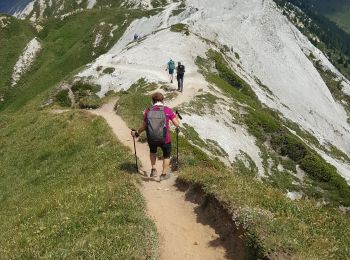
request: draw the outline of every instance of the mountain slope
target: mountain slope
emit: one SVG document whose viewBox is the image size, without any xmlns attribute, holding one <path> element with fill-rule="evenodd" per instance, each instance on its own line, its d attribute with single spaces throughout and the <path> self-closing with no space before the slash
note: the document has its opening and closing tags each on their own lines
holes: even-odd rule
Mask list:
<svg viewBox="0 0 350 260">
<path fill-rule="evenodd" d="M 122 7 L 131 8 L 150 8 L 154 7 L 156 8 L 164 6 L 168 1 L 154 0 L 118 0 L 114 1 L 106 0 L 59 0 L 54 1 L 44 0 L 32 0 L 24 6 L 23 3 L 21 5 L 15 6 L 11 9 L 10 13 L 16 17 L 22 19 L 27 19 L 37 23 L 39 23 L 46 19 L 54 17 L 56 18 L 63 19 L 63 18 L 83 11 L 87 9 L 99 8 L 100 10 L 104 8 L 118 8 Z"/>
<path fill-rule="evenodd" d="M 350 34 L 341 29 L 338 25 L 325 16 L 321 14 L 317 11 L 317 7 L 312 6 L 308 1 L 292 0 L 274 0 L 291 22 L 302 32 L 306 35 L 311 42 L 326 54 L 327 58 L 345 75 L 349 78 L 350 76 Z M 331 2 L 334 6 L 335 3 Z"/>
<path fill-rule="evenodd" d="M 0 83 L 0 97 L 4 99 L 5 91 L 11 84 L 11 79 L 14 67 L 20 55 L 27 44 L 35 35 L 35 31 L 30 24 L 26 21 L 20 21 L 10 16 L 0 15 L 0 68 L 1 72 Z"/>
<path fill-rule="evenodd" d="M 111 131 L 102 119 L 78 111 L 62 114 L 32 111 L 22 113 L 6 114 L 0 113 L 0 152 L 1 156 L 0 183 L 0 233 L 0 256 L 5 259 L 52 258 L 89 258 L 94 255 L 109 259 L 124 259 L 128 258 L 143 259 L 154 259 L 157 255 L 157 237 L 154 225 L 145 213 L 145 203 L 135 184 L 134 178 L 130 175 L 126 166 L 132 164 L 132 155 L 111 135 Z"/>
<path fill-rule="evenodd" d="M 340 258 L 348 254 L 348 214 L 350 203 L 350 144 L 348 116 L 350 83 L 311 42 L 317 41 L 317 33 L 312 38 L 308 32 L 300 29 L 307 24 L 291 18 L 294 9 L 279 7 L 271 0 L 260 1 L 256 0 L 241 1 L 223 0 L 215 4 L 208 0 L 190 0 L 178 2 L 154 1 L 85 1 L 77 3 L 66 0 L 50 6 L 49 1 L 35 1 L 32 10 L 27 17 L 37 30 L 23 45 L 36 38 L 41 47 L 29 69 L 13 87 L 7 89 L 1 107 L 1 113 L 30 111 L 37 115 L 39 109 L 49 113 L 60 105 L 69 109 L 98 107 L 107 100 L 104 96 L 114 95 L 118 97 L 117 113 L 133 128 L 137 127 L 145 107 L 150 104 L 149 95 L 157 89 L 165 94 L 167 104 L 180 110 L 183 116 L 180 140 L 180 157 L 183 174 L 179 180 L 200 185 L 204 193 L 216 199 L 246 230 L 246 234 L 262 256 L 279 257 L 285 253 L 296 258 L 327 258 L 335 255 Z M 177 85 L 169 83 L 165 65 L 170 57 L 186 65 L 185 90 L 180 94 L 175 91 Z M 21 61 L 21 55 L 27 51 L 17 51 L 17 60 Z M 87 149 L 93 153 L 96 146 L 91 146 Z M 26 143 L 33 137 L 23 136 Z M 135 32 L 141 37 L 134 41 Z M 65 3 L 61 13 L 59 4 Z M 16 138 L 11 136 L 9 144 Z M 64 166 L 63 159 L 57 159 Z"/>
<path fill-rule="evenodd" d="M 127 89 L 134 82 L 143 76 L 146 80 L 166 82 L 166 74 L 159 74 L 167 59 L 174 57 L 187 65 L 188 83 L 189 88 L 197 81 L 197 89 L 206 88 L 206 84 L 198 73 L 194 61 L 197 56 L 205 56 L 205 52 L 211 48 L 222 48 L 225 52 L 225 57 L 242 78 L 248 82 L 253 88 L 260 100 L 268 106 L 282 113 L 284 117 L 296 123 L 316 137 L 320 144 L 326 146 L 331 144 L 349 155 L 350 147 L 348 116 L 341 103 L 334 99 L 318 71 L 307 56 L 312 55 L 317 58 L 324 68 L 331 70 L 340 78 L 344 93 L 348 93 L 350 88 L 349 81 L 339 73 L 320 51 L 315 48 L 278 10 L 272 1 L 247 1 L 240 3 L 233 3 L 229 1 L 221 1 L 218 5 L 212 6 L 210 1 L 188 1 L 186 10 L 175 16 L 171 15 L 178 8 L 176 4 L 168 6 L 166 10 L 159 14 L 148 19 L 143 19 L 133 22 L 121 39 L 108 53 L 98 58 L 94 64 L 77 76 L 87 78 L 102 87 L 101 95 L 110 90 Z M 187 24 L 191 34 L 187 36 L 180 33 L 172 32 L 171 26 L 181 22 Z M 338 169 L 345 178 L 349 178 L 349 165 L 345 162 Z M 132 35 L 136 32 L 142 36 L 140 42 L 131 43 Z M 238 154 L 230 152 L 232 148 L 228 147 L 224 150 L 229 154 L 231 163 Z M 114 67 L 115 72 L 108 74 L 103 73 L 100 68 Z M 258 166 L 263 164 L 259 159 L 255 161 Z M 229 131 L 224 139 L 230 139 Z M 262 165 L 258 171 L 263 174 Z M 196 123 L 192 122 L 192 127 L 196 128 Z M 222 143 L 222 140 L 216 139 L 216 142 Z"/>
<path fill-rule="evenodd" d="M 18 109 L 24 105 L 29 101 L 61 81 L 76 69 L 93 60 L 94 57 L 104 52 L 112 45 L 116 42 L 131 21 L 137 17 L 147 14 L 147 12 L 140 10 L 117 9 L 107 9 L 102 11 L 94 10 L 74 15 L 63 20 L 53 18 L 47 21 L 44 29 L 37 34 L 38 39 L 41 41 L 42 49 L 29 72 L 21 80 L 16 88 L 12 88 L 6 92 L 5 102 L 0 103 L 0 109 L 6 109 L 14 110 Z M 98 37 L 102 38 L 97 41 Z"/>
</svg>

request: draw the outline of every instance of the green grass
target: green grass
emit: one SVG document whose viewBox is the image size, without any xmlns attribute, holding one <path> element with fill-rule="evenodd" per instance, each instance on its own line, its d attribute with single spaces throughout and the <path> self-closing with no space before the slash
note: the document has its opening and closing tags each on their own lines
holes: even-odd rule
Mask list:
<svg viewBox="0 0 350 260">
<path fill-rule="evenodd" d="M 174 32 L 183 33 L 188 36 L 190 33 L 188 29 L 188 26 L 185 24 L 179 23 L 177 24 L 171 25 L 170 30 L 170 31 Z"/>
<path fill-rule="evenodd" d="M 11 78 L 13 71 L 14 66 L 23 50 L 29 41 L 34 38 L 35 34 L 34 30 L 29 22 L 15 19 L 15 18 L 8 16 L 7 20 L 9 21 L 9 25 L 4 28 L 0 28 L 0 69 L 1 73 L 0 80 L 0 96 L 4 95 L 6 91 L 9 87 L 11 82 Z"/>
<path fill-rule="evenodd" d="M 118 143 L 103 119 L 81 112 L 71 112 L 57 115 L 45 112 L 37 112 L 26 113 L 0 114 L 0 153 L 1 159 L 0 182 L 0 256 L 5 259 L 36 259 L 40 258 L 69 259 L 151 259 L 157 257 L 157 236 L 155 226 L 146 216 L 144 201 L 130 172 L 134 170 L 130 152 Z"/>
<path fill-rule="evenodd" d="M 196 113 L 194 114 L 208 113 L 208 111 L 215 114 L 215 106 L 218 102 L 219 98 L 210 93 L 207 93 L 203 94 L 199 94 L 192 100 L 187 104 L 183 105 L 180 110 L 184 110 L 185 113 L 189 114 Z"/>
<path fill-rule="evenodd" d="M 55 101 L 62 107 L 71 107 L 72 105 L 72 103 L 69 97 L 69 90 L 67 89 L 62 89 L 64 90 L 60 90 L 55 96 Z"/>
<path fill-rule="evenodd" d="M 166 0 L 152 0 L 151 3 L 151 4 L 153 8 L 158 8 L 166 6 L 168 4 Z"/>
<path fill-rule="evenodd" d="M 280 186 L 286 186 L 292 182 L 290 175 L 284 174 L 278 178 L 279 185 L 274 186 L 267 182 L 258 181 L 250 171 L 244 172 L 235 172 L 225 167 L 221 161 L 216 158 L 211 158 L 200 149 L 194 146 L 190 142 L 200 146 L 207 147 L 205 142 L 201 139 L 195 131 L 186 125 L 180 130 L 184 136 L 179 138 L 180 164 L 180 169 L 179 181 L 200 186 L 207 195 L 214 196 L 234 217 L 238 224 L 242 224 L 246 228 L 245 236 L 247 241 L 253 248 L 252 257 L 274 256 L 301 259 L 313 258 L 326 259 L 330 257 L 343 258 L 349 254 L 350 242 L 348 238 L 350 234 L 348 227 L 350 223 L 349 217 L 330 207 L 318 207 L 316 202 L 312 199 L 293 202 L 286 198 Z M 149 85 L 142 80 L 132 86 L 130 90 L 119 93 L 120 97 L 117 106 L 117 111 L 131 127 L 138 127 L 142 119 L 142 113 L 150 101 L 147 92 L 154 90 L 155 86 Z M 269 123 L 269 120 L 264 120 L 266 129 L 275 130 L 274 124 Z M 296 166 L 285 163 L 290 169 Z M 177 137 L 172 132 L 172 141 Z"/>
<path fill-rule="evenodd" d="M 181 0 L 181 2 L 177 7 L 177 9 L 174 9 L 172 12 L 172 16 L 176 16 L 180 14 L 184 11 L 186 10 L 186 4 L 184 0 Z M 175 0 L 174 2 L 176 2 Z"/>
<path fill-rule="evenodd" d="M 335 210 L 324 207 L 317 207 L 315 201 L 302 200 L 297 202 L 293 202 L 286 198 L 279 188 L 275 188 L 268 184 L 256 180 L 253 176 L 234 173 L 214 165 L 207 159 L 203 159 L 204 155 L 197 150 L 181 143 L 180 148 L 182 152 L 186 148 L 187 154 L 181 156 L 181 172 L 179 180 L 190 184 L 200 185 L 207 194 L 215 197 L 234 217 L 237 223 L 245 227 L 245 237 L 250 244 L 258 250 L 257 255 L 281 258 L 300 259 L 346 259 L 350 252 L 350 232 L 348 228 L 350 221 L 348 217 Z M 187 153 L 190 155 L 191 163 L 188 163 Z"/>
<path fill-rule="evenodd" d="M 96 109 L 100 107 L 103 103 L 101 99 L 97 96 L 95 95 L 91 95 L 93 96 L 87 96 L 80 99 L 78 104 L 80 109 Z"/>
<path fill-rule="evenodd" d="M 120 92 L 119 95 L 120 96 L 116 107 L 116 111 L 126 122 L 130 128 L 136 129 L 140 126 L 143 121 L 143 113 L 147 108 L 152 106 L 152 101 L 148 93 L 156 89 L 157 85 L 150 83 L 145 82 L 144 79 L 140 79 L 137 83 L 133 84 L 127 91 Z"/>
<path fill-rule="evenodd" d="M 73 92 L 75 101 L 81 109 L 95 109 L 99 108 L 102 104 L 103 102 L 102 100 L 96 93 L 100 91 L 101 87 L 97 85 L 93 85 L 85 82 L 75 82 L 71 88 L 72 92 Z"/>
<path fill-rule="evenodd" d="M 97 85 L 93 85 L 85 82 L 80 81 L 75 83 L 74 83 L 71 89 L 77 99 L 84 97 L 90 94 L 95 94 L 101 90 L 101 87 Z"/>
<path fill-rule="evenodd" d="M 106 68 L 103 70 L 103 73 L 107 74 L 111 74 L 116 70 L 114 68 L 110 67 Z"/>
<path fill-rule="evenodd" d="M 350 231 L 347 227 L 350 223 L 349 216 L 344 215 L 335 209 L 327 207 L 319 207 L 313 199 L 294 202 L 286 198 L 280 187 L 275 187 L 269 183 L 265 183 L 258 180 L 249 172 L 245 173 L 229 170 L 218 160 L 212 159 L 200 149 L 193 146 L 189 143 L 190 137 L 184 132 L 186 137 L 179 140 L 180 160 L 180 169 L 179 181 L 200 186 L 207 195 L 215 197 L 226 210 L 233 215 L 237 223 L 243 225 L 246 231 L 244 235 L 247 241 L 254 249 L 256 255 L 252 259 L 264 256 L 297 259 L 309 259 L 346 258 L 350 251 Z M 283 181 L 282 185 L 292 181 L 288 175 L 284 174 L 278 181 Z"/>
<path fill-rule="evenodd" d="M 338 79 L 338 77 L 336 74 L 329 70 L 325 70 L 321 64 L 322 63 L 318 60 L 314 59 L 313 60 L 311 55 L 310 57 L 309 57 L 313 63 L 315 67 L 318 71 L 323 80 L 327 86 L 333 97 L 343 106 L 347 113 L 349 118 L 348 120 L 350 121 L 350 97 L 343 92 L 343 90 L 342 81 Z"/>
<path fill-rule="evenodd" d="M 31 70 L 25 78 L 19 82 L 17 87 L 6 93 L 5 102 L 0 103 L 0 110 L 17 111 L 29 102 L 35 98 L 37 102 L 31 102 L 31 105 L 38 105 L 45 96 L 46 91 L 51 88 L 63 80 L 73 75 L 84 65 L 92 61 L 93 43 L 95 39 L 95 28 L 102 22 L 116 24 L 120 26 L 114 33 L 114 38 L 109 41 L 111 45 L 118 40 L 133 19 L 154 13 L 154 11 L 131 10 L 120 8 L 112 9 L 91 10 L 68 17 L 62 21 L 52 19 L 45 21 L 45 29 L 39 33 L 38 37 L 42 43 L 43 48 Z M 109 49 L 100 49 L 98 54 L 101 54 Z M 128 22 L 124 23 L 125 19 Z"/>
<path fill-rule="evenodd" d="M 49 4 L 51 5 L 46 5 L 46 7 L 43 13 L 44 18 L 49 17 L 57 16 L 71 12 L 73 12 L 80 8 L 86 8 L 86 1 L 81 1 L 79 4 L 77 1 L 71 0 L 64 0 L 64 2 L 60 2 L 54 1 Z M 36 18 L 40 13 L 40 4 L 41 3 L 38 2 L 34 3 L 33 11 L 29 14 L 28 20 L 31 16 Z"/>
</svg>

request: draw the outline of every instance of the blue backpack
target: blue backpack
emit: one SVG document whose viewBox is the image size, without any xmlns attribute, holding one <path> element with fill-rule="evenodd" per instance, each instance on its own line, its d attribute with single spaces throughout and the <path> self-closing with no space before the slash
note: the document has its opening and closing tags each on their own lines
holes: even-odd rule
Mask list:
<svg viewBox="0 0 350 260">
<path fill-rule="evenodd" d="M 170 60 L 172 61 L 169 61 L 168 66 L 169 70 L 175 70 L 175 65 L 174 61 Z"/>
</svg>

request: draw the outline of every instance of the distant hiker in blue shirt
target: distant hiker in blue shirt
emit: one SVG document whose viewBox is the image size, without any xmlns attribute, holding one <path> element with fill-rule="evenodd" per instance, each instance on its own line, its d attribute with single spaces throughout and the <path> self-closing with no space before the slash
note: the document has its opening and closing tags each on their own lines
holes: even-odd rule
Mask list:
<svg viewBox="0 0 350 260">
<path fill-rule="evenodd" d="M 167 64 L 167 69 L 169 73 L 169 79 L 172 84 L 173 82 L 173 77 L 175 69 L 175 63 L 171 58 L 170 60 Z"/>
<path fill-rule="evenodd" d="M 134 35 L 134 41 L 137 41 L 139 37 L 139 36 L 136 32 Z"/>
</svg>

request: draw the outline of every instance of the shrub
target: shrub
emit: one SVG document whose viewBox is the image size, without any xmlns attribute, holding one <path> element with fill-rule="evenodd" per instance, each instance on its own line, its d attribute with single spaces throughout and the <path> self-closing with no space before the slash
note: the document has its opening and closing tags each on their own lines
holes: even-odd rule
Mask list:
<svg viewBox="0 0 350 260">
<path fill-rule="evenodd" d="M 56 95 L 56 97 L 55 95 L 56 100 L 60 106 L 65 107 L 71 107 L 72 103 L 69 97 L 69 90 L 67 89 L 66 89 L 59 91 Z"/>
<path fill-rule="evenodd" d="M 165 0 L 152 0 L 151 3 L 153 8 L 159 8 L 166 5 L 167 3 L 167 1 Z"/>
<path fill-rule="evenodd" d="M 279 122 L 268 112 L 270 111 L 260 110 L 252 110 L 252 108 L 249 114 L 249 119 L 247 120 L 254 120 L 259 126 L 263 128 L 263 130 L 267 133 L 274 133 L 279 132 L 281 127 L 280 126 Z"/>
<path fill-rule="evenodd" d="M 90 108 L 95 109 L 101 106 L 101 101 L 97 95 L 95 94 L 101 90 L 101 87 L 97 85 L 94 85 L 83 82 L 77 82 L 71 88 L 74 94 L 76 101 L 81 109 Z"/>
<path fill-rule="evenodd" d="M 109 67 L 107 69 L 106 67 L 103 71 L 103 73 L 108 74 L 112 74 L 115 70 L 115 68 Z"/>
<path fill-rule="evenodd" d="M 303 170 L 307 172 L 310 176 L 319 181 L 324 182 L 328 182 L 331 180 L 332 176 L 333 175 L 337 174 L 335 168 L 332 166 L 326 163 L 317 155 L 310 153 L 309 153 L 300 161 L 300 165 Z"/>
<path fill-rule="evenodd" d="M 188 26 L 186 24 L 178 23 L 179 24 L 175 24 L 171 26 L 170 31 L 175 32 L 184 33 L 185 35 L 189 35 L 189 33 Z"/>
<path fill-rule="evenodd" d="M 102 102 L 100 98 L 96 96 L 90 96 L 88 97 L 84 97 L 79 100 L 79 107 L 82 109 L 95 109 L 99 108 L 102 104 Z"/>
<path fill-rule="evenodd" d="M 240 59 L 240 55 L 236 52 L 233 54 L 235 54 L 235 58 L 239 60 Z"/>
<path fill-rule="evenodd" d="M 91 84 L 84 82 L 78 81 L 80 82 L 76 82 L 71 88 L 71 90 L 75 93 L 82 93 L 86 92 L 95 93 L 99 92 L 101 89 L 101 87 L 100 86 Z"/>
<path fill-rule="evenodd" d="M 258 100 L 254 92 L 246 82 L 242 79 L 230 68 L 228 64 L 220 53 L 215 51 L 209 50 L 208 53 L 209 58 L 210 58 L 214 61 L 215 65 L 215 67 L 219 73 L 219 76 L 229 84 L 234 87 L 238 89 L 244 94 L 255 99 L 256 100 Z"/>
<path fill-rule="evenodd" d="M 283 156 L 287 156 L 294 161 L 297 162 L 301 161 L 306 155 L 307 153 L 307 148 L 305 144 L 299 139 L 298 138 L 288 134 L 282 133 L 278 135 L 273 135 L 271 141 L 273 149 L 278 152 Z"/>
<path fill-rule="evenodd" d="M 71 88 L 75 96 L 76 100 L 76 101 L 81 109 L 96 109 L 101 106 L 102 102 L 101 99 L 95 94 L 101 90 L 101 87 L 97 85 L 93 85 L 85 82 L 77 82 Z"/>
</svg>

